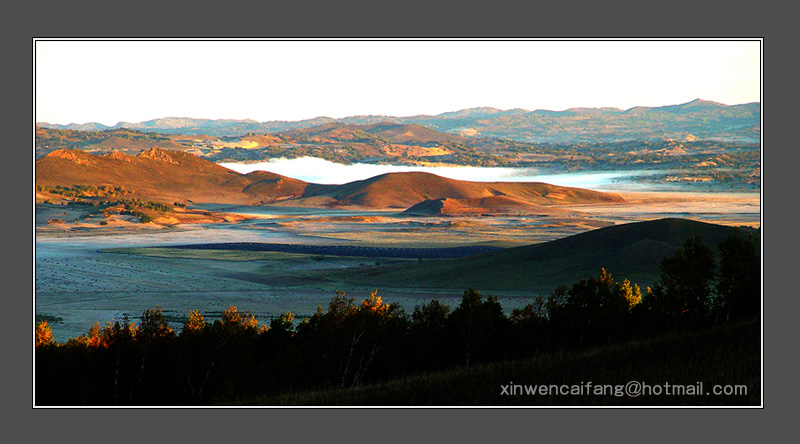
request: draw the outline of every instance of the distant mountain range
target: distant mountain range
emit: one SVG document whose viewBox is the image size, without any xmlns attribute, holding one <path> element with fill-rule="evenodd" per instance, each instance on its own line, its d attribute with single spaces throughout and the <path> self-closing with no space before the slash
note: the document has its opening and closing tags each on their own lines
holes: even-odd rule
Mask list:
<svg viewBox="0 0 800 444">
<path fill-rule="evenodd" d="M 39 122 L 38 126 L 45 128 L 97 131 L 124 128 L 168 134 L 207 135 L 221 137 L 284 132 L 334 123 L 365 125 L 384 123 L 415 124 L 444 133 L 468 137 L 506 138 L 529 143 L 549 142 L 558 143 L 639 140 L 660 140 L 669 138 L 685 140 L 704 139 L 749 142 L 760 141 L 761 105 L 757 102 L 730 106 L 715 102 L 698 99 L 684 104 L 656 107 L 636 107 L 625 110 L 614 108 L 574 108 L 562 111 L 513 109 L 507 110 L 485 107 L 468 109 L 436 115 L 422 115 L 405 117 L 364 115 L 336 119 L 325 117 L 295 121 L 219 120 L 172 117 L 156 119 L 138 123 L 121 122 L 113 126 L 91 123 L 62 125 Z"/>
<path fill-rule="evenodd" d="M 308 207 L 393 209 L 404 210 L 424 202 L 442 199 L 458 199 L 460 211 L 466 213 L 527 212 L 546 213 L 551 206 L 565 203 L 622 202 L 622 198 L 613 194 L 540 183 L 502 182 L 469 182 L 450 179 L 423 172 L 390 173 L 340 185 L 313 184 L 264 171 L 242 174 L 185 152 L 152 148 L 134 156 L 116 152 L 104 155 L 96 155 L 80 150 L 57 150 L 36 161 L 35 174 L 38 191 L 37 199 L 48 199 L 47 192 L 76 186 L 121 187 L 130 191 L 130 197 L 166 203 L 181 202 L 245 204 L 266 203 Z M 441 214 L 438 210 L 417 207 L 416 214 Z"/>
</svg>

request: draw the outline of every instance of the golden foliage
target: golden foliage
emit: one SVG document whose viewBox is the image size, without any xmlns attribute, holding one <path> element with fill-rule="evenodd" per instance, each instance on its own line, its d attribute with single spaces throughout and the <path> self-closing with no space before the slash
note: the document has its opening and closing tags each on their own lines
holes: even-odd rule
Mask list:
<svg viewBox="0 0 800 444">
<path fill-rule="evenodd" d="M 369 299 L 362 300 L 361 305 L 361 310 L 372 312 L 378 314 L 385 314 L 389 312 L 390 306 L 388 303 L 384 304 L 381 297 L 377 295 L 377 289 L 370 293 Z"/>
<path fill-rule="evenodd" d="M 642 301 L 642 295 L 639 286 L 636 284 L 631 284 L 628 279 L 624 279 L 622 283 L 618 285 L 618 291 L 621 291 L 623 295 L 628 303 L 628 309 L 631 309 Z M 649 292 L 649 286 L 648 289 Z"/>
<path fill-rule="evenodd" d="M 87 337 L 87 341 L 86 345 L 90 347 L 99 347 L 105 345 L 103 339 L 103 334 L 100 328 L 100 323 L 98 322 L 91 326 Z M 111 324 L 109 323 L 105 331 L 111 331 Z"/>
<path fill-rule="evenodd" d="M 221 322 L 222 328 L 225 330 L 254 329 L 258 329 L 258 321 L 255 315 L 252 315 L 249 311 L 243 314 L 239 312 L 237 307 L 232 305 L 222 313 Z"/>
<path fill-rule="evenodd" d="M 189 313 L 187 321 L 183 324 L 183 332 L 192 333 L 198 333 L 202 331 L 206 328 L 206 323 L 202 314 L 198 310 L 194 310 Z"/>
<path fill-rule="evenodd" d="M 37 347 L 50 345 L 55 343 L 54 337 L 52 333 L 51 329 L 47 321 L 42 321 L 37 323 L 35 327 L 35 346 Z"/>
</svg>

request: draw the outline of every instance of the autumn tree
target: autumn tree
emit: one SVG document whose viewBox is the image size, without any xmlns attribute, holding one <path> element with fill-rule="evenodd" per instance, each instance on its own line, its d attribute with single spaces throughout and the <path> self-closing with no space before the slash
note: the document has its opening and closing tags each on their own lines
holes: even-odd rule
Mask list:
<svg viewBox="0 0 800 444">
<path fill-rule="evenodd" d="M 133 404 L 133 394 L 132 369 L 136 366 L 133 354 L 134 343 L 136 336 L 136 326 L 125 314 L 121 321 L 108 322 L 103 330 L 99 334 L 99 323 L 94 326 L 89 335 L 92 343 L 98 340 L 102 347 L 108 350 L 109 356 L 113 363 L 113 405 L 126 404 Z"/>
<path fill-rule="evenodd" d="M 243 313 L 239 312 L 237 307 L 233 306 L 229 306 L 229 308 L 222 313 L 220 321 L 214 321 L 213 328 L 221 332 L 224 339 L 229 339 L 239 334 L 248 333 L 255 333 L 259 330 L 258 322 L 255 316 L 249 312 Z"/>
<path fill-rule="evenodd" d="M 41 321 L 36 324 L 35 329 L 35 348 L 44 347 L 54 345 L 55 343 L 54 337 L 48 322 L 46 321 Z"/>
<path fill-rule="evenodd" d="M 194 310 L 189 313 L 186 321 L 184 322 L 183 327 L 181 332 L 181 336 L 186 335 L 199 334 L 206 329 L 207 325 L 205 321 L 204 317 L 198 310 Z"/>
<path fill-rule="evenodd" d="M 290 335 L 294 333 L 294 321 L 295 317 L 293 313 L 290 312 L 286 312 L 271 320 L 270 326 L 270 330 L 277 334 Z"/>
<path fill-rule="evenodd" d="M 317 375 L 328 375 L 327 384 L 343 387 L 351 387 L 359 385 L 380 357 L 391 338 L 399 332 L 405 330 L 405 314 L 398 304 L 385 303 L 376 291 L 371 292 L 369 297 L 357 303 L 355 298 L 347 298 L 345 292 L 338 291 L 329 304 L 327 313 L 319 308 L 309 321 L 298 328 L 298 336 L 317 357 L 315 365 Z"/>
<path fill-rule="evenodd" d="M 137 330 L 137 339 L 143 342 L 151 343 L 158 340 L 167 340 L 175 337 L 175 333 L 164 316 L 160 307 L 158 306 L 154 309 L 148 309 L 143 312 L 140 323 Z"/>
<path fill-rule="evenodd" d="M 266 330 L 266 326 L 261 327 L 255 315 L 249 312 L 241 313 L 236 306 L 232 305 L 221 314 L 221 318 L 213 323 L 210 328 L 205 345 L 208 349 L 208 368 L 211 381 L 208 382 L 216 389 L 215 396 L 231 397 L 247 391 L 253 381 L 249 374 L 255 366 L 258 359 L 258 339 L 260 334 Z"/>
<path fill-rule="evenodd" d="M 175 333 L 164 316 L 160 307 L 157 305 L 155 309 L 148 309 L 143 312 L 140 323 L 136 330 L 135 336 L 139 351 L 140 359 L 136 384 L 136 391 L 137 403 L 141 398 L 142 388 L 145 371 L 149 356 L 154 348 L 161 348 L 165 347 L 167 342 L 177 337 Z M 159 362 L 158 358 L 155 362 Z"/>
<path fill-rule="evenodd" d="M 182 382 L 185 386 L 189 403 L 200 404 L 204 398 L 211 373 L 219 356 L 221 346 L 218 342 L 208 347 L 211 336 L 210 327 L 206 322 L 203 314 L 196 309 L 189 313 L 179 336 L 181 345 L 180 354 L 180 364 L 185 378 Z"/>
</svg>

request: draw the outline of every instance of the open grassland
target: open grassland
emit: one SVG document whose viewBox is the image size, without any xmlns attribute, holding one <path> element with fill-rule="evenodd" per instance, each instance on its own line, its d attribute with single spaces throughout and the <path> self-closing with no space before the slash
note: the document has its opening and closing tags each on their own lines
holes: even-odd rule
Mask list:
<svg viewBox="0 0 800 444">
<path fill-rule="evenodd" d="M 308 255 L 292 253 L 264 251 L 228 250 L 220 249 L 208 250 L 164 247 L 131 247 L 129 248 L 114 248 L 103 250 L 103 252 L 110 253 L 130 254 L 158 258 L 189 259 L 239 262 L 248 261 L 292 261 L 306 259 Z"/>
</svg>

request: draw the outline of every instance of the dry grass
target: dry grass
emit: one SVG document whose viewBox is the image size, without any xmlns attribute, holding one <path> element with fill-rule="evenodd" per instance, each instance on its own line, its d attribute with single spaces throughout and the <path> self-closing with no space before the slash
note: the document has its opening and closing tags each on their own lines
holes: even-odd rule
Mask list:
<svg viewBox="0 0 800 444">
<path fill-rule="evenodd" d="M 718 329 L 663 337 L 571 352 L 560 352 L 506 362 L 479 365 L 440 372 L 417 375 L 350 389 L 321 390 L 242 400 L 228 400 L 225 404 L 259 405 L 340 406 L 641 406 L 678 405 L 682 406 L 759 405 L 761 392 L 759 324 L 753 321 Z M 582 395 L 503 395 L 502 387 L 508 385 L 577 385 L 585 387 Z M 638 381 L 652 386 L 661 385 L 662 395 L 627 396 L 617 391 L 629 381 Z M 663 387 L 665 383 L 696 387 L 702 382 L 703 394 L 664 395 Z M 711 392 L 715 385 L 744 385 L 747 394 L 735 396 L 714 396 Z M 594 389 L 585 389 L 586 382 L 592 382 Z M 595 392 L 597 386 L 603 386 L 602 392 Z"/>
</svg>

